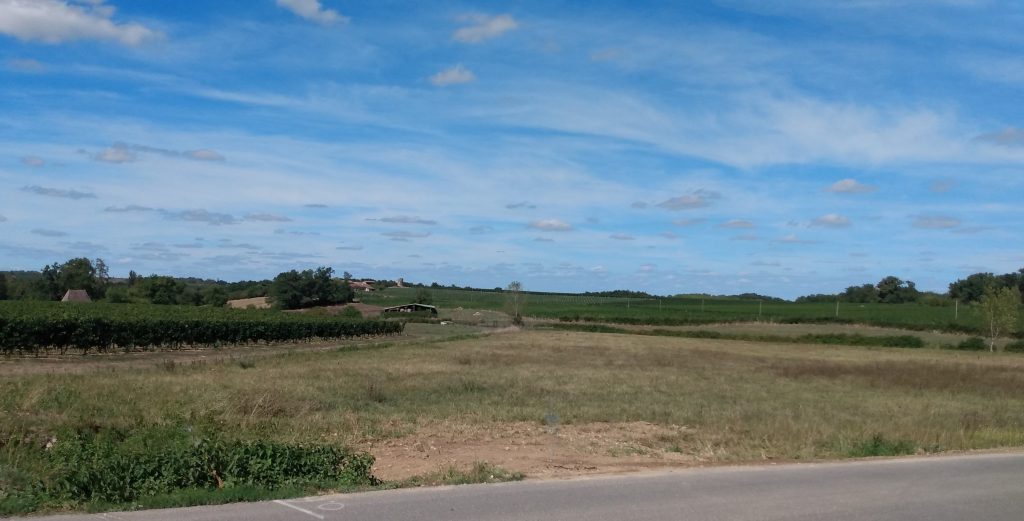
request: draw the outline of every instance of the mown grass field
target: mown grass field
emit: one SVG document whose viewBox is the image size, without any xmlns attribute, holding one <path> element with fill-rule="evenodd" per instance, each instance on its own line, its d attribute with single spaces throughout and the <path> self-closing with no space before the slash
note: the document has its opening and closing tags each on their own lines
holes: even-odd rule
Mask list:
<svg viewBox="0 0 1024 521">
<path fill-rule="evenodd" d="M 6 374 L 0 381 L 0 485 L 38 477 L 38 455 L 49 436 L 65 427 L 137 429 L 153 426 L 183 426 L 214 430 L 231 439 L 367 447 L 383 441 L 413 436 L 422 429 L 442 425 L 497 435 L 509 425 L 526 423 L 541 426 L 555 418 L 560 425 L 648 423 L 676 427 L 674 434 L 630 439 L 638 451 L 681 453 L 701 462 L 737 462 L 770 459 L 807 459 L 1024 446 L 1024 357 L 1013 354 L 969 353 L 928 349 L 868 348 L 557 331 L 522 331 L 334 351 L 284 353 L 242 364 L 232 360 L 125 371 L 108 368 L 77 374 Z"/>
<path fill-rule="evenodd" d="M 749 300 L 727 298 L 671 297 L 645 299 L 549 294 L 527 294 L 523 314 L 532 317 L 582 321 L 673 325 L 747 321 L 772 322 L 822 322 L 859 323 L 924 330 L 981 331 L 984 323 L 982 314 L 976 306 L 932 306 L 920 304 L 861 304 L 841 303 L 837 312 L 835 303 L 802 303 Z M 452 309 L 459 308 L 497 310 L 507 310 L 507 296 L 500 292 L 477 291 L 446 288 L 428 289 L 436 306 Z M 361 293 L 357 296 L 367 303 L 386 306 L 410 302 L 416 297 L 417 288 L 389 288 L 381 292 Z M 1024 312 L 1017 330 L 1024 331 Z"/>
</svg>

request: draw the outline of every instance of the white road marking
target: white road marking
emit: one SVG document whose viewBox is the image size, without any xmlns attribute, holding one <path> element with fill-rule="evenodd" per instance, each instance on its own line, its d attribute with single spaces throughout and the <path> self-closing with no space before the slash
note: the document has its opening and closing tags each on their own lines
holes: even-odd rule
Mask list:
<svg viewBox="0 0 1024 521">
<path fill-rule="evenodd" d="M 313 512 L 289 503 L 285 501 L 281 500 L 274 500 L 273 502 L 296 510 L 322 520 L 324 519 L 324 516 L 318 514 Z"/>
</svg>

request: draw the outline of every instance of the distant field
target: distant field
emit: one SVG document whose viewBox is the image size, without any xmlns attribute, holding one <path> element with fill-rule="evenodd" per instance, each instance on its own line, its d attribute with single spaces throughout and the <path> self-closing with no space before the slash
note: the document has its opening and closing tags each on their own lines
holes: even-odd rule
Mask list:
<svg viewBox="0 0 1024 521">
<path fill-rule="evenodd" d="M 0 485 L 17 488 L 45 478 L 41 465 L 47 438 L 65 429 L 214 429 L 228 439 L 355 447 L 377 455 L 377 475 L 397 479 L 482 460 L 531 475 L 561 475 L 621 469 L 728 462 L 829 458 L 1024 446 L 1024 357 L 1011 354 L 977 354 L 938 350 L 867 348 L 552 331 L 512 331 L 359 349 L 288 353 L 246 361 L 229 360 L 118 370 L 114 365 L 76 374 L 5 374 L 0 382 Z M 422 325 L 443 332 L 452 326 Z"/>
<path fill-rule="evenodd" d="M 641 299 L 549 294 L 527 294 L 524 310 L 526 316 L 567 320 L 647 324 L 680 325 L 733 321 L 800 322 L 832 321 L 908 328 L 956 331 L 981 331 L 983 323 L 980 311 L 974 306 L 930 306 L 918 304 L 857 304 L 841 303 L 837 312 L 835 303 L 800 303 L 710 298 L 676 298 L 672 297 Z M 435 305 L 445 308 L 464 308 L 505 310 L 507 298 L 504 293 L 441 288 L 429 289 Z M 390 288 L 385 291 L 358 295 L 364 302 L 382 305 L 391 305 L 410 301 L 415 298 L 417 288 Z M 1024 330 L 1024 314 L 1022 314 L 1020 330 Z"/>
</svg>

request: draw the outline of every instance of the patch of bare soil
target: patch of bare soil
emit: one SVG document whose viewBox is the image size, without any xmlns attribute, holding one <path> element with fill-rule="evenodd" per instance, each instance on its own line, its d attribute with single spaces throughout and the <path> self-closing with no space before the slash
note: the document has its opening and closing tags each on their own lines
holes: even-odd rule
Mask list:
<svg viewBox="0 0 1024 521">
<path fill-rule="evenodd" d="M 645 422 L 613 423 L 592 423 L 577 425 L 545 425 L 527 422 L 516 422 L 476 426 L 461 424 L 433 424 L 421 426 L 412 434 L 399 438 L 365 443 L 360 447 L 377 457 L 373 475 L 386 480 L 398 480 L 451 467 L 466 468 L 477 462 L 485 461 L 511 471 L 520 472 L 531 478 L 567 477 L 699 465 L 706 459 L 691 446 L 684 452 L 681 447 L 691 432 L 687 427 L 657 425 Z"/>
</svg>

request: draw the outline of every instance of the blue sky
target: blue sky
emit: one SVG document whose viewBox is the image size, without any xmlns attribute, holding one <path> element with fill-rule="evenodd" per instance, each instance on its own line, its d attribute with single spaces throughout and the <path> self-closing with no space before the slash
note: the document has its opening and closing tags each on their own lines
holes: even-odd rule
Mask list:
<svg viewBox="0 0 1024 521">
<path fill-rule="evenodd" d="M 527 289 L 567 291 L 631 288 L 660 294 L 757 292 L 787 297 L 838 290 L 893 274 L 939 292 L 951 281 L 977 271 L 1008 272 L 1024 266 L 1024 31 L 1024 6 L 1018 2 L 917 0 L 648 2 L 417 2 L 316 0 L 254 0 L 217 2 L 0 0 L 0 268 L 33 269 L 74 256 L 103 257 L 115 275 L 137 272 L 239 279 L 272 277 L 282 270 L 328 265 L 360 276 L 493 287 L 520 279 Z"/>
</svg>

